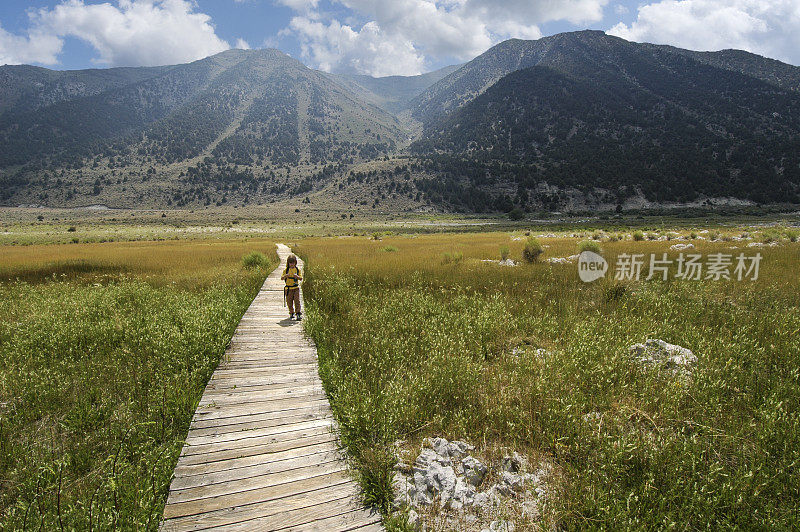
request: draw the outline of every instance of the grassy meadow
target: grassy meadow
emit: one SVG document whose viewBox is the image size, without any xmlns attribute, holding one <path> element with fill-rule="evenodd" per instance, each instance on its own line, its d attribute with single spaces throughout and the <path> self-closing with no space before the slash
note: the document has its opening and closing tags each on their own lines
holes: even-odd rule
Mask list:
<svg viewBox="0 0 800 532">
<path fill-rule="evenodd" d="M 157 528 L 174 465 L 198 400 L 240 318 L 277 259 L 272 242 L 260 240 L 121 242 L 12 246 L 0 246 L 0 502 L 0 529 L 5 530 L 144 530 Z M 256 267 L 245 268 L 242 258 L 255 250 L 265 255 L 249 259 Z"/>
<path fill-rule="evenodd" d="M 683 230 L 668 237 L 666 231 L 565 234 L 539 239 L 545 251 L 536 264 L 522 262 L 524 232 L 305 239 L 296 248 L 307 263 L 305 294 L 308 312 L 306 328 L 318 345 L 322 376 L 368 501 L 389 512 L 396 440 L 411 449 L 426 435 L 468 440 L 489 458 L 513 450 L 553 464 L 557 470 L 541 525 L 569 529 L 793 529 L 800 519 L 800 289 L 800 247 L 792 230 L 750 228 L 752 242 L 779 242 L 773 247 L 747 248 L 748 240 L 736 240 L 745 229 Z M 761 253 L 763 257 L 758 281 L 613 280 L 614 264 L 619 253 L 679 253 L 668 248 L 675 243 L 694 243 L 694 253 Z M 644 368 L 628 354 L 629 345 L 654 337 L 692 349 L 699 360 L 690 380 Z M 546 258 L 576 255 L 579 242 L 589 239 L 599 244 L 612 269 L 606 279 L 587 285 L 578 280 L 576 264 L 549 264 Z M 500 259 L 503 248 L 521 265 L 507 268 L 483 259 Z M 389 528 L 403 530 L 402 519 L 393 519 Z M 520 522 L 517 530 L 537 526 Z"/>
<path fill-rule="evenodd" d="M 277 260 L 273 242 L 288 242 L 306 261 L 306 329 L 319 348 L 321 374 L 367 501 L 389 514 L 396 446 L 418 449 L 423 437 L 436 436 L 471 441 L 479 455 L 492 461 L 513 450 L 555 467 L 541 523 L 517 520 L 517 531 L 549 526 L 567 529 L 735 528 L 792 529 L 800 518 L 800 316 L 800 245 L 796 231 L 775 226 L 691 225 L 640 224 L 596 230 L 580 225 L 534 229 L 544 252 L 534 264 L 522 260 L 527 228 L 416 223 L 406 225 L 315 222 L 291 225 L 227 221 L 211 225 L 188 219 L 182 227 L 156 224 L 129 226 L 95 220 L 85 223 L 46 220 L 10 226 L 0 248 L 0 529 L 153 530 L 157 528 L 172 471 L 195 407 L 244 310 Z M 668 248 L 678 243 L 695 245 L 691 253 L 763 254 L 758 281 L 615 281 L 612 270 L 620 253 L 681 253 Z M 629 345 L 654 337 L 690 348 L 700 359 L 690 380 L 644 368 L 628 354 Z M 612 268 L 605 279 L 586 285 L 577 278 L 577 264 L 552 264 L 547 259 L 574 255 L 588 241 L 599 247 Z M 389 530 L 405 530 L 402 515 L 385 521 Z M 497 264 L 505 256 L 520 262 L 514 267 Z"/>
</svg>

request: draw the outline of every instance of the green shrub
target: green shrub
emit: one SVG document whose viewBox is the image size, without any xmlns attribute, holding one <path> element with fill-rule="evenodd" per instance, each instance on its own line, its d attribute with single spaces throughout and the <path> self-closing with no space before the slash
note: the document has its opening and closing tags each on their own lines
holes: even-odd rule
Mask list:
<svg viewBox="0 0 800 532">
<path fill-rule="evenodd" d="M 799 233 L 798 230 L 787 228 L 784 233 L 791 243 L 792 242 L 797 242 L 800 235 L 800 231 Z"/>
<path fill-rule="evenodd" d="M 525 217 L 525 214 L 523 210 L 518 207 L 516 207 L 508 213 L 508 215 L 509 219 L 514 220 L 516 221 L 521 220 Z"/>
<path fill-rule="evenodd" d="M 644 233 L 641 231 L 635 231 L 632 236 L 634 241 L 643 241 L 645 237 L 644 238 Z"/>
<path fill-rule="evenodd" d="M 442 256 L 442 260 L 443 264 L 458 264 L 462 259 L 464 255 L 460 252 L 445 252 Z"/>
<path fill-rule="evenodd" d="M 394 246 L 390 245 L 384 246 L 386 247 L 381 248 L 381 251 L 386 252 L 397 252 L 398 250 L 398 248 Z"/>
<path fill-rule="evenodd" d="M 501 259 L 504 261 L 508 259 L 510 255 L 510 248 L 507 246 L 501 246 L 500 251 Z"/>
<path fill-rule="evenodd" d="M 600 245 L 596 242 L 590 240 L 586 240 L 578 243 L 578 249 L 579 253 L 586 251 L 590 251 L 598 254 L 602 252 Z"/>
<path fill-rule="evenodd" d="M 525 261 L 529 263 L 533 263 L 537 261 L 544 250 L 540 242 L 534 237 L 529 237 L 524 246 L 523 251 L 523 257 Z"/>
<path fill-rule="evenodd" d="M 709 240 L 712 241 L 716 241 L 720 239 L 720 232 L 715 230 L 709 233 Z"/>
<path fill-rule="evenodd" d="M 242 258 L 242 266 L 246 269 L 252 269 L 261 268 L 267 265 L 268 263 L 266 256 L 262 253 L 254 251 L 246 255 Z"/>
<path fill-rule="evenodd" d="M 762 231 L 761 238 L 762 243 L 771 243 L 779 241 L 781 237 L 781 232 L 777 229 L 769 229 Z"/>
</svg>

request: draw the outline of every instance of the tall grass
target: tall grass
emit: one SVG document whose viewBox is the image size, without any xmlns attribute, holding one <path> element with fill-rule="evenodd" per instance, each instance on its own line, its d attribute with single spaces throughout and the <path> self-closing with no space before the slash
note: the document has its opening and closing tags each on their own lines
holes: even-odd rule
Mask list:
<svg viewBox="0 0 800 532">
<path fill-rule="evenodd" d="M 241 254 L 257 246 L 251 243 L 231 242 L 201 246 L 191 243 L 81 245 L 81 262 L 62 246 L 2 249 L 2 270 L 7 281 L 0 284 L 0 438 L 0 527 L 4 529 L 84 530 L 101 529 L 154 530 L 158 524 L 173 469 L 195 407 L 239 319 L 263 280 L 264 272 L 245 271 L 240 264 Z M 277 261 L 272 245 L 263 242 L 257 247 L 270 253 L 271 265 Z"/>
<path fill-rule="evenodd" d="M 401 254 L 378 254 L 362 240 L 302 242 L 301 251 L 307 261 L 308 330 L 319 347 L 322 376 L 347 443 L 359 467 L 368 498 L 386 510 L 388 503 L 392 441 L 434 435 L 467 439 L 484 449 L 505 446 L 534 456 L 547 456 L 563 474 L 545 521 L 564 528 L 790 528 L 796 524 L 800 486 L 797 466 L 800 450 L 800 319 L 796 245 L 765 250 L 761 278 L 758 282 L 613 282 L 581 283 L 573 266 L 533 264 L 499 270 L 478 260 L 494 256 L 506 235 L 421 236 L 400 247 L 401 239 L 386 239 L 406 251 Z M 685 381 L 640 367 L 627 353 L 628 345 L 655 337 L 691 348 L 700 358 L 693 378 Z M 667 252 L 668 242 L 607 242 L 605 254 L 612 265 L 620 252 Z M 573 252 L 575 239 L 547 240 L 554 257 Z M 437 260 L 443 249 L 462 251 L 465 260 L 457 266 Z M 698 243 L 701 253 L 724 250 L 724 244 Z M 548 349 L 547 357 L 535 356 L 536 347 Z"/>
</svg>

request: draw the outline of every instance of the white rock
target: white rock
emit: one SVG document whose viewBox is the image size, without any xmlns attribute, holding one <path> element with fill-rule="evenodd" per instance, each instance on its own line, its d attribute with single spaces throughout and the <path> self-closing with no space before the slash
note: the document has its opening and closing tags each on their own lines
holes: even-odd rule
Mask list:
<svg viewBox="0 0 800 532">
<path fill-rule="evenodd" d="M 449 458 L 449 443 L 445 438 L 432 438 L 431 443 L 432 447 L 435 453 L 441 457 L 445 458 Z"/>
<path fill-rule="evenodd" d="M 587 413 L 582 416 L 583 421 L 587 423 L 599 422 L 602 417 L 601 413 L 596 411 L 592 411 Z"/>
<path fill-rule="evenodd" d="M 515 525 L 510 522 L 502 520 L 491 521 L 489 528 L 485 528 L 480 532 L 515 532 Z"/>
<path fill-rule="evenodd" d="M 570 264 L 579 258 L 579 255 L 573 255 L 566 257 L 560 257 L 548 258 L 546 262 L 557 264 Z"/>
<path fill-rule="evenodd" d="M 525 476 L 517 473 L 506 471 L 501 475 L 501 481 L 497 486 L 499 491 L 505 495 L 510 496 L 524 491 L 525 485 Z"/>
<path fill-rule="evenodd" d="M 415 483 L 412 482 L 400 472 L 395 472 L 392 483 L 395 496 L 393 503 L 394 508 L 401 508 L 405 506 L 412 506 L 416 502 L 417 496 L 417 491 Z"/>
<path fill-rule="evenodd" d="M 512 472 L 517 472 L 525 470 L 527 468 L 528 462 L 526 458 L 515 451 L 511 456 L 505 456 L 502 460 L 501 464 L 503 471 Z"/>
<path fill-rule="evenodd" d="M 407 522 L 410 527 L 415 531 L 419 531 L 421 528 L 421 523 L 419 515 L 416 511 L 412 509 L 408 513 L 407 518 Z"/>
<path fill-rule="evenodd" d="M 494 486 L 488 490 L 475 494 L 473 505 L 484 510 L 488 510 L 499 505 L 501 500 L 497 490 L 495 486 Z"/>
<path fill-rule="evenodd" d="M 534 499 L 526 499 L 521 503 L 522 509 L 522 516 L 531 520 L 538 520 L 540 517 L 540 513 L 538 501 Z"/>
<path fill-rule="evenodd" d="M 689 243 L 687 244 L 677 244 L 670 246 L 671 251 L 672 250 L 680 251 L 684 250 L 693 249 L 696 247 L 693 244 Z"/>
<path fill-rule="evenodd" d="M 419 504 L 428 505 L 438 496 L 443 506 L 447 505 L 453 495 L 456 483 L 456 475 L 452 466 L 443 464 L 441 458 L 434 452 L 430 450 L 423 450 L 415 463 L 414 474 L 414 482 L 417 492 L 416 499 Z"/>
<path fill-rule="evenodd" d="M 456 483 L 452 497 L 449 502 L 449 507 L 455 509 L 459 509 L 473 505 L 475 494 L 475 488 L 461 477 L 456 478 Z"/>
<path fill-rule="evenodd" d="M 547 350 L 543 348 L 539 348 L 534 351 L 534 357 L 540 360 L 548 359 L 551 355 L 551 353 Z"/>
<path fill-rule="evenodd" d="M 675 373 L 689 373 L 692 367 L 697 361 L 697 357 L 688 349 L 684 347 L 668 343 L 659 339 L 647 339 L 644 344 L 635 344 L 630 347 L 630 352 L 634 356 L 642 363 L 646 365 L 669 370 Z"/>
<path fill-rule="evenodd" d="M 469 483 L 474 486 L 479 486 L 488 471 L 488 467 L 478 460 L 470 456 L 467 456 L 462 460 L 463 474 Z"/>
</svg>

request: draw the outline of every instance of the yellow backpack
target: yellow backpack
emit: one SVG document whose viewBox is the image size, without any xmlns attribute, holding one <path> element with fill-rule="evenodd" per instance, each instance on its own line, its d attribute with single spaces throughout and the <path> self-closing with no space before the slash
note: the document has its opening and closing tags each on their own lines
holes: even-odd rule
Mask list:
<svg viewBox="0 0 800 532">
<path fill-rule="evenodd" d="M 284 275 L 300 275 L 300 270 L 296 266 L 292 267 L 287 266 L 285 270 Z M 293 278 L 285 278 L 286 288 L 295 288 L 299 286 L 298 280 Z"/>
</svg>

